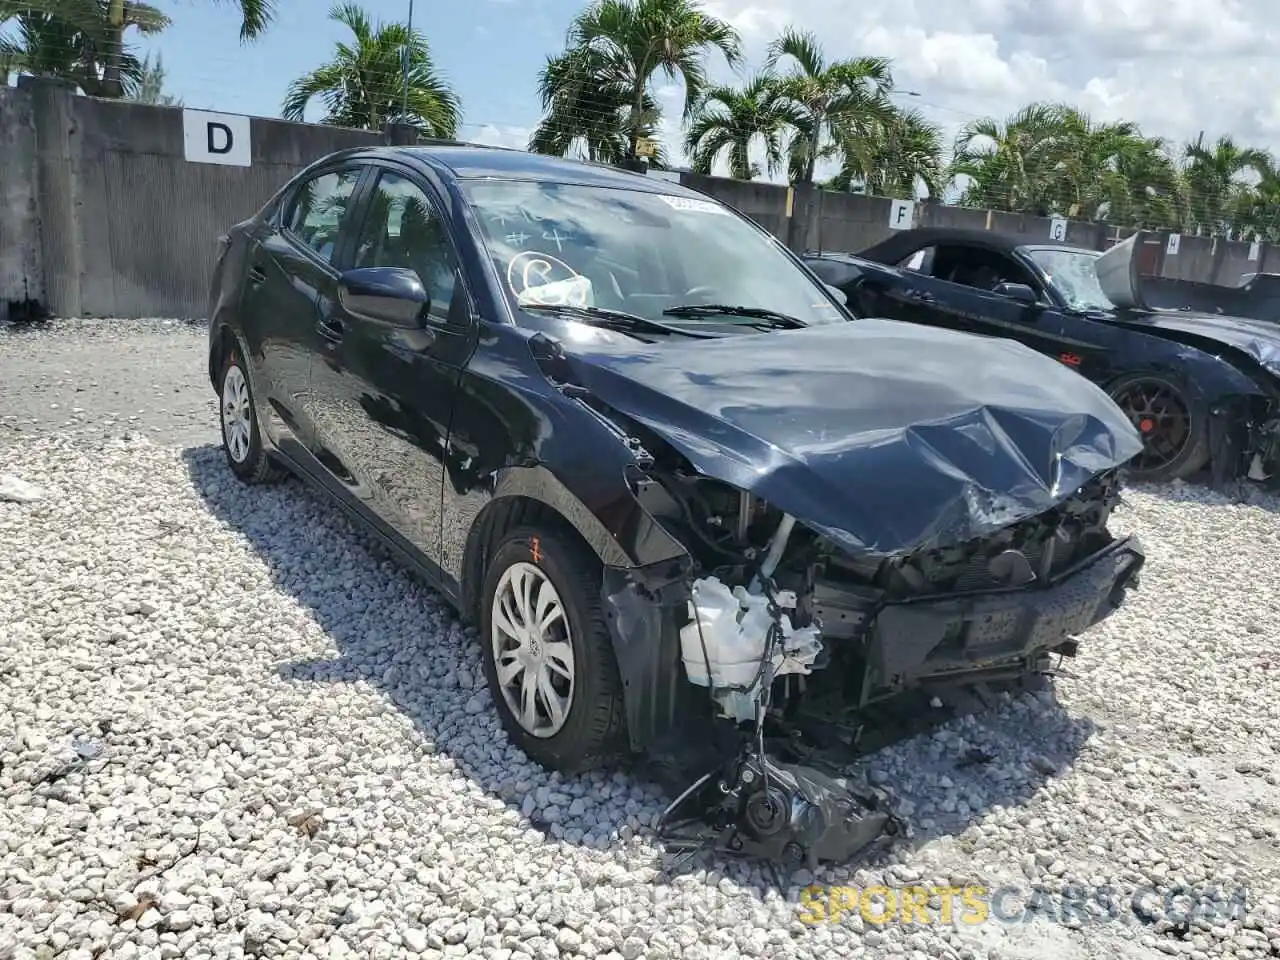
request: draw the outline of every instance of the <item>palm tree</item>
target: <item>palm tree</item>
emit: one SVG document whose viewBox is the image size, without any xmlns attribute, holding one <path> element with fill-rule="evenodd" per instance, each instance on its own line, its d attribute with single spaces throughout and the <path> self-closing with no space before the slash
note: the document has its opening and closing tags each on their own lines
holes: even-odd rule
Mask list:
<svg viewBox="0 0 1280 960">
<path fill-rule="evenodd" d="M 777 81 L 772 75 L 763 72 L 756 75 L 741 89 L 720 85 L 707 91 L 697 103 L 687 131 L 685 147 L 695 172 L 709 175 L 721 154 L 728 151 L 730 177 L 749 181 L 759 174 L 758 166 L 750 160 L 750 148 L 758 141 L 763 145 L 766 170 L 771 176 L 785 163 L 784 138 L 787 132 L 804 121 L 790 104 L 780 98 Z"/>
<path fill-rule="evenodd" d="M 137 90 L 131 93 L 126 93 L 126 99 L 148 104 L 180 107 L 184 104 L 180 99 L 164 93 L 164 87 L 166 72 L 161 55 L 157 54 L 154 63 L 148 54 L 140 64 L 140 77 Z"/>
<path fill-rule="evenodd" d="M 1216 234 L 1228 230 L 1232 207 L 1239 207 L 1241 193 L 1250 189 L 1239 179 L 1242 173 L 1254 172 L 1264 177 L 1270 169 L 1272 158 L 1264 151 L 1239 145 L 1229 136 L 1222 136 L 1212 145 L 1205 143 L 1203 132 L 1195 141 L 1186 145 L 1183 153 L 1185 164 L 1183 173 L 1189 193 L 1189 227 L 1199 233 Z"/>
<path fill-rule="evenodd" d="M 427 41 L 422 35 L 399 23 L 374 24 L 360 6 L 350 2 L 335 4 L 328 17 L 347 27 L 355 38 L 355 44 L 337 43 L 334 59 L 289 84 L 281 113 L 286 120 L 302 121 L 308 104 L 319 96 L 327 107 L 322 123 L 379 131 L 390 121 L 411 123 L 430 136 L 454 138 L 460 121 L 461 103 L 457 93 L 437 72 Z M 404 89 L 407 62 L 407 97 Z"/>
<path fill-rule="evenodd" d="M 860 57 L 828 63 L 815 34 L 789 28 L 770 44 L 766 60 L 766 70 L 773 71 L 784 58 L 792 62 L 792 69 L 778 80 L 779 96 L 798 118 L 789 150 L 791 180 L 795 184 L 812 184 L 818 160 L 839 152 L 850 140 L 867 133 L 878 122 L 891 121 L 894 109 L 887 96 L 893 85 L 890 59 L 877 57 Z"/>
<path fill-rule="evenodd" d="M 783 58 L 791 60 L 791 70 L 778 79 L 779 96 L 796 118 L 788 148 L 790 181 L 794 184 L 812 186 L 818 161 L 843 153 L 844 146 L 867 135 L 876 122 L 888 122 L 894 110 L 887 96 L 892 87 L 891 62 L 888 58 L 860 57 L 828 63 L 815 34 L 788 28 L 768 47 L 765 68 L 772 73 Z M 788 241 L 793 248 L 806 233 L 813 216 L 815 191 L 809 188 L 802 193 L 800 214 L 791 220 Z"/>
<path fill-rule="evenodd" d="M 548 62 L 541 75 L 542 98 L 549 111 L 541 140 L 549 144 L 579 140 L 600 144 L 611 141 L 609 131 L 621 126 L 627 137 L 624 159 L 636 159 L 639 142 L 655 128 L 659 110 L 648 88 L 655 74 L 683 80 L 685 91 L 684 118 L 688 118 L 707 84 L 706 75 L 709 50 L 718 50 L 732 67 L 740 61 L 740 38 L 729 24 L 705 13 L 695 0 L 596 0 L 572 21 L 567 37 L 567 53 Z M 593 97 L 602 98 L 603 111 L 594 111 Z"/>
<path fill-rule="evenodd" d="M 1273 243 L 1280 237 L 1280 166 L 1269 155 L 1264 163 L 1260 163 L 1258 168 L 1259 182 L 1251 189 L 1241 189 L 1232 215 L 1240 231 L 1241 239 L 1246 233 Z"/>
<path fill-rule="evenodd" d="M 144 79 L 144 66 L 126 44 L 115 44 L 115 35 L 109 25 L 109 0 L 0 0 L 0 24 L 14 23 L 17 36 L 0 36 L 0 76 L 16 73 L 58 78 L 71 81 L 88 96 L 112 96 L 114 88 L 107 83 L 107 74 L 114 72 L 117 86 L 124 94 L 135 95 Z M 126 10 L 125 30 L 133 26 L 143 35 L 154 35 L 167 27 L 171 21 L 161 11 L 145 3 L 130 3 Z"/>
<path fill-rule="evenodd" d="M 829 183 L 830 188 L 841 191 L 858 190 L 874 196 L 915 197 L 922 185 L 929 197 L 939 197 L 947 182 L 941 158 L 941 129 L 916 110 L 900 111 L 896 109 L 888 119 L 873 121 L 863 136 L 849 138 L 842 146 L 843 163 L 840 172 Z"/>
<path fill-rule="evenodd" d="M 1155 230 L 1179 229 L 1185 219 L 1185 190 L 1180 174 L 1169 154 L 1164 139 L 1152 137 L 1136 137 L 1114 158 L 1114 168 L 1104 178 L 1100 188 L 1105 197 L 1095 215 L 1126 226 Z"/>
<path fill-rule="evenodd" d="M 990 117 L 975 121 L 962 128 L 956 139 L 950 173 L 953 178 L 963 176 L 971 181 L 961 197 L 961 205 L 1013 212 L 1028 212 L 1044 216 L 1053 212 L 1053 191 L 1049 181 L 1055 140 L 1061 133 L 1061 109 L 1053 104 L 1031 103 L 1002 122 Z"/>
<path fill-rule="evenodd" d="M 617 164 L 628 156 L 634 131 L 638 128 L 642 137 L 653 136 L 660 118 L 660 108 L 647 89 L 642 98 L 639 116 L 633 118 L 632 90 L 626 83 L 610 80 L 607 68 L 595 50 L 578 48 L 549 57 L 539 74 L 538 85 L 544 116 L 530 137 L 529 148 L 533 152 L 563 157 L 574 151 L 594 162 Z"/>
<path fill-rule="evenodd" d="M 92 50 L 92 61 L 80 65 L 64 78 L 74 80 L 86 94 L 117 99 L 136 89 L 139 64 L 128 48 L 125 37 L 131 27 L 144 34 L 155 33 L 169 23 L 169 19 L 153 7 L 135 0 L 4 0 L 0 5 L 0 25 L 12 18 L 21 21 L 24 17 L 50 24 L 56 23 L 65 36 L 77 38 L 74 42 L 84 44 Z M 242 15 L 241 40 L 250 40 L 260 35 L 274 16 L 275 0 L 234 0 Z M 45 43 L 55 45 L 58 41 L 46 32 L 40 35 Z M 89 81 L 92 91 L 80 81 Z"/>
<path fill-rule="evenodd" d="M 119 58 L 123 51 L 123 37 L 130 24 L 130 8 L 136 5 L 132 0 L 106 0 L 108 9 L 107 22 L 109 42 L 103 80 L 105 96 L 118 98 L 124 95 L 124 89 L 119 80 Z M 234 0 L 241 13 L 241 24 L 240 37 L 242 42 L 254 39 L 261 35 L 274 17 L 276 0 Z"/>
</svg>

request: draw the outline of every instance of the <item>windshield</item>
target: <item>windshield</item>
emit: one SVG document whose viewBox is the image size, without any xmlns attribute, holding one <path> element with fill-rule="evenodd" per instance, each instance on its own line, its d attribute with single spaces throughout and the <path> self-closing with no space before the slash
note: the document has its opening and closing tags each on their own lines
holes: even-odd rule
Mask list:
<svg viewBox="0 0 1280 960">
<path fill-rule="evenodd" d="M 1116 309 L 1115 305 L 1103 292 L 1095 270 L 1096 261 L 1101 254 L 1091 251 L 1064 249 L 1036 248 L 1028 251 L 1029 255 L 1044 271 L 1051 285 L 1062 297 L 1069 307 L 1079 310 L 1095 310 L 1110 311 Z"/>
<path fill-rule="evenodd" d="M 595 307 L 625 312 L 669 325 L 692 326 L 713 323 L 760 323 L 752 318 L 700 313 L 673 315 L 664 311 L 693 304 L 712 304 L 761 309 L 787 315 L 810 325 L 848 320 L 822 288 L 791 261 L 774 239 L 716 202 L 626 189 L 543 182 L 480 180 L 459 183 L 480 221 L 489 253 L 513 303 Z"/>
</svg>

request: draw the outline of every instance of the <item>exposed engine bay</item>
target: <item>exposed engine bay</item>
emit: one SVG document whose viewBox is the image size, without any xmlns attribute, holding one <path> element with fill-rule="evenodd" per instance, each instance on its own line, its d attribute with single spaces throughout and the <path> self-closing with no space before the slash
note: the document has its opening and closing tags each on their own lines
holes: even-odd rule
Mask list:
<svg viewBox="0 0 1280 960">
<path fill-rule="evenodd" d="M 847 778 L 845 772 L 859 755 L 888 741 L 878 706 L 909 702 L 908 712 L 942 721 L 956 714 L 936 709 L 946 703 L 962 713 L 988 705 L 976 691 L 1049 674 L 1053 656 L 1074 656 L 1076 635 L 1118 607 L 1143 562 L 1135 543 L 1115 540 L 1106 527 L 1120 491 L 1116 470 L 1100 475 L 1058 506 L 983 539 L 892 556 L 854 556 L 750 493 L 698 475 L 674 454 L 666 464 L 658 454 L 634 489 L 647 510 L 688 548 L 694 562 L 682 610 L 676 612 L 682 681 L 706 691 L 719 756 L 716 768 L 702 773 L 668 808 L 660 836 L 687 855 L 708 846 L 728 854 L 763 857 L 785 868 L 851 860 L 882 842 L 909 833 L 906 823 L 891 813 L 888 795 Z"/>
</svg>

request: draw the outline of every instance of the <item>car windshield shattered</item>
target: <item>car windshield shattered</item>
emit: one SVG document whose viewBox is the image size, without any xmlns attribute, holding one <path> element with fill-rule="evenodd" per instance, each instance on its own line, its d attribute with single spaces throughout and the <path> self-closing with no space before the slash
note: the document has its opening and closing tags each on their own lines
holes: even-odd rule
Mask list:
<svg viewBox="0 0 1280 960">
<path fill-rule="evenodd" d="M 1038 248 L 1029 251 L 1029 255 L 1045 272 L 1050 283 L 1072 309 L 1084 311 L 1092 310 L 1111 311 L 1116 309 L 1115 304 L 1107 297 L 1102 288 L 1095 267 L 1100 253 L 1082 250 Z"/>
<path fill-rule="evenodd" d="M 844 322 L 848 319 L 821 287 L 796 266 L 770 236 L 714 201 L 627 189 L 547 182 L 479 180 L 459 183 L 480 221 L 485 243 L 507 294 L 517 308 L 592 308 L 625 313 L 656 325 L 688 327 L 709 322 L 801 326 Z"/>
</svg>

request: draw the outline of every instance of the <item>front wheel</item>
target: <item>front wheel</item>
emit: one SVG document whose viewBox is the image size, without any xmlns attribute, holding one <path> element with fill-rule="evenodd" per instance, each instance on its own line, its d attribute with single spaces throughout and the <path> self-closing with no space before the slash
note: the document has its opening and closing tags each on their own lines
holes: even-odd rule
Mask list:
<svg viewBox="0 0 1280 960">
<path fill-rule="evenodd" d="M 1110 386 L 1109 393 L 1137 429 L 1143 441 L 1143 451 L 1126 467 L 1132 479 L 1141 482 L 1165 482 L 1187 478 L 1203 468 L 1210 458 L 1209 439 L 1209 412 L 1206 404 L 1198 398 L 1188 397 L 1185 391 L 1170 379 L 1153 373 L 1136 373 L 1123 376 Z"/>
<path fill-rule="evenodd" d="M 621 683 L 599 594 L 600 565 L 586 547 L 557 532 L 529 525 L 512 531 L 500 543 L 488 567 L 481 607 L 482 658 L 489 688 L 505 730 L 528 756 L 547 769 L 576 773 L 616 760 L 622 752 L 625 726 Z"/>
</svg>

